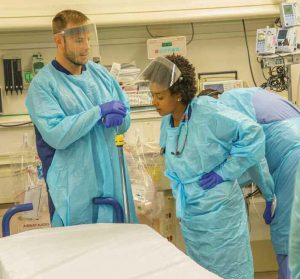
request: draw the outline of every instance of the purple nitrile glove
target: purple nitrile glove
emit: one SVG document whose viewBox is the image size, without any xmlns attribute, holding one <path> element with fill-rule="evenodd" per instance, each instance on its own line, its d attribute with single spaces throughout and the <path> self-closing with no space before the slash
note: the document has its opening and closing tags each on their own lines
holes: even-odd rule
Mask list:
<svg viewBox="0 0 300 279">
<path fill-rule="evenodd" d="M 104 118 L 109 114 L 119 114 L 123 116 L 127 115 L 126 114 L 126 108 L 124 104 L 120 101 L 109 101 L 111 102 L 104 103 L 99 105 L 101 112 L 101 117 Z"/>
<path fill-rule="evenodd" d="M 265 210 L 263 214 L 263 218 L 264 218 L 266 224 L 269 225 L 272 221 L 274 216 L 271 215 L 273 215 L 272 210 L 272 201 L 267 201 L 266 204 Z"/>
<path fill-rule="evenodd" d="M 210 189 L 223 182 L 224 182 L 223 178 L 215 172 L 213 171 L 212 171 L 208 173 L 204 175 L 203 175 L 199 181 L 199 186 L 203 188 L 205 190 Z"/>
<path fill-rule="evenodd" d="M 108 113 L 104 119 L 104 124 L 106 128 L 116 127 L 121 125 L 123 121 L 124 116 L 120 114 L 116 113 L 110 113 L 109 115 Z"/>
</svg>

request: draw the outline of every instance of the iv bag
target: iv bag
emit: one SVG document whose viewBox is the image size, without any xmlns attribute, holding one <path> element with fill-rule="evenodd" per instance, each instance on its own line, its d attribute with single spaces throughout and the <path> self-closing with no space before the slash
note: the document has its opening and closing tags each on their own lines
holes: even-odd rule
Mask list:
<svg viewBox="0 0 300 279">
<path fill-rule="evenodd" d="M 150 219 L 154 219 L 158 217 L 162 210 L 164 206 L 164 200 L 162 192 L 158 192 L 156 183 L 158 179 L 159 173 L 163 172 L 161 168 L 160 160 L 157 159 L 157 156 L 160 156 L 156 149 L 153 149 L 149 144 L 141 143 L 140 137 L 137 135 L 137 143 L 133 146 L 126 145 L 125 151 L 128 164 L 128 167 L 130 176 L 133 195 L 136 211 L 138 215 L 142 215 Z"/>
<path fill-rule="evenodd" d="M 36 185 L 38 186 L 32 185 L 28 185 L 28 186 L 25 192 L 24 203 L 24 204 L 28 203 L 32 203 L 33 207 L 33 209 L 29 211 L 24 212 L 23 214 L 23 218 L 30 219 L 38 219 L 39 215 L 40 204 L 41 198 L 42 189 L 41 185 Z"/>
</svg>

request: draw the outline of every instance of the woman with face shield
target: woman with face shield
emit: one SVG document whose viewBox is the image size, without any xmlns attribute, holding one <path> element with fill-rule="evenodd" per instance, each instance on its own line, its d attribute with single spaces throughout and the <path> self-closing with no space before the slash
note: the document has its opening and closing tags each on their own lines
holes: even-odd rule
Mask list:
<svg viewBox="0 0 300 279">
<path fill-rule="evenodd" d="M 163 116 L 161 125 L 160 144 L 165 157 L 166 167 L 166 175 L 170 180 L 173 193 L 176 200 L 176 214 L 180 221 L 182 233 L 184 238 L 188 255 L 201 265 L 224 278 L 253 278 L 253 267 L 248 230 L 246 210 L 242 193 L 236 180 L 245 170 L 259 162 L 264 156 L 264 136 L 261 128 L 249 118 L 228 108 L 212 99 L 205 99 L 194 97 L 196 92 L 196 84 L 194 68 L 187 59 L 181 56 L 172 55 L 165 58 L 159 57 L 150 63 L 143 72 L 140 79 L 149 81 L 154 106 L 159 114 Z"/>
</svg>

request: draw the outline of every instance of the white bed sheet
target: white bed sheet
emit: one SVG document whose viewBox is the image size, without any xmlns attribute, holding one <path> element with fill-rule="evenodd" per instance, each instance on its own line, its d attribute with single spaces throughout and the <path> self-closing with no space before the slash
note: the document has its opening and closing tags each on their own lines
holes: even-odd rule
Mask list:
<svg viewBox="0 0 300 279">
<path fill-rule="evenodd" d="M 0 279 L 11 279 L 39 278 L 48 279 L 89 278 L 144 279 L 169 279 L 185 278 L 192 279 L 196 278 L 207 279 L 221 278 L 200 266 L 170 243 L 151 228 L 145 225 L 111 224 L 95 224 L 91 225 L 81 225 L 77 226 L 36 230 L 29 231 L 8 237 L 0 239 Z"/>
</svg>

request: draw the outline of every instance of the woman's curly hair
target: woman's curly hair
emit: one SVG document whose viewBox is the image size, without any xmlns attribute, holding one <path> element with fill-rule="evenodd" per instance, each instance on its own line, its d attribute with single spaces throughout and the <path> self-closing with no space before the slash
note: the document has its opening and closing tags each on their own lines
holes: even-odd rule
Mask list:
<svg viewBox="0 0 300 279">
<path fill-rule="evenodd" d="M 181 76 L 169 89 L 172 95 L 176 94 L 180 94 L 183 103 L 187 105 L 188 104 L 189 104 L 194 97 L 197 91 L 196 81 L 195 74 L 195 69 L 194 67 L 187 59 L 180 55 L 178 55 L 172 54 L 174 55 L 170 55 L 166 56 L 166 58 L 175 64 L 181 72 Z"/>
</svg>

